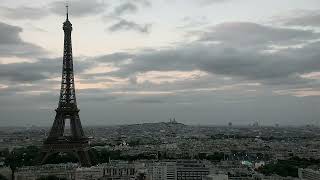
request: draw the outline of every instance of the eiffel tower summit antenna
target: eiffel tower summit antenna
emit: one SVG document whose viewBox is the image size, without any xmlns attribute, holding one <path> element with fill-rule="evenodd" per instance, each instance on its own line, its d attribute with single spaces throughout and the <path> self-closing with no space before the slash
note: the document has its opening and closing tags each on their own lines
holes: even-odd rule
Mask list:
<svg viewBox="0 0 320 180">
<path fill-rule="evenodd" d="M 70 19 L 68 18 L 69 16 L 69 5 L 68 0 L 66 0 L 66 17 L 68 21 Z"/>
<path fill-rule="evenodd" d="M 72 153 L 77 157 L 81 165 L 86 167 L 91 166 L 91 162 L 90 157 L 88 152 L 90 149 L 89 143 L 89 139 L 85 135 L 81 123 L 76 99 L 76 95 L 74 77 L 73 61 L 71 37 L 72 31 L 72 25 L 68 18 L 69 13 L 68 10 L 68 4 L 66 4 L 66 20 L 63 24 L 64 38 L 64 49 L 62 67 L 62 72 L 61 85 L 60 96 L 58 106 L 56 110 L 56 115 L 52 127 L 48 136 L 43 145 L 42 150 L 41 164 L 45 163 L 49 156 L 62 152 Z M 70 123 L 70 135 L 65 132 L 65 125 L 67 122 Z"/>
</svg>

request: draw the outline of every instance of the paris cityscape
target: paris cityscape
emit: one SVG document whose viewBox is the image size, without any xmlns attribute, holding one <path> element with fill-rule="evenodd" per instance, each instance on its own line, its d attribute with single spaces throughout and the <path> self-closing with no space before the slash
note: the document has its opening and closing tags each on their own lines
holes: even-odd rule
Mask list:
<svg viewBox="0 0 320 180">
<path fill-rule="evenodd" d="M 0 180 L 320 180 L 320 85 L 320 2 L 316 0 L 270 0 L 266 1 L 246 0 L 171 0 L 80 0 L 16 1 L 4 0 L 0 8 Z"/>
</svg>

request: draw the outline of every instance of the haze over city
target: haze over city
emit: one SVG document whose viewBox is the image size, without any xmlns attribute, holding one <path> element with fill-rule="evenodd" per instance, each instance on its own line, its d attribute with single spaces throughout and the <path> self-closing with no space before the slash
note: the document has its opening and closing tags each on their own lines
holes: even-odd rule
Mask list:
<svg viewBox="0 0 320 180">
<path fill-rule="evenodd" d="M 320 117 L 320 70 L 320 19 L 320 0 L 271 0 L 265 1 L 247 0 L 91 0 L 70 0 L 70 19 L 73 25 L 72 38 L 77 97 L 81 120 L 84 125 L 110 125 L 168 121 L 171 117 L 184 124 L 225 125 L 230 122 L 236 125 L 245 125 L 256 122 L 265 125 L 295 125 L 318 124 Z M 1 0 L 0 10 L 0 126 L 51 126 L 59 98 L 63 49 L 63 38 L 62 23 L 65 19 L 65 2 L 53 0 L 21 0 L 17 1 Z"/>
</svg>

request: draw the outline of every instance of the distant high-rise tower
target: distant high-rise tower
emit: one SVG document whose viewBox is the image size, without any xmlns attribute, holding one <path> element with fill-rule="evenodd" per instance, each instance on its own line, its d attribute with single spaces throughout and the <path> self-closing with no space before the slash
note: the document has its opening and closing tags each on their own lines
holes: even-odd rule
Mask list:
<svg viewBox="0 0 320 180">
<path fill-rule="evenodd" d="M 68 6 L 66 6 L 67 10 L 67 14 L 66 20 L 63 24 L 64 36 L 64 51 L 63 58 L 62 79 L 61 84 L 60 97 L 58 107 L 56 110 L 56 114 L 54 122 L 49 134 L 43 145 L 42 151 L 41 164 L 44 164 L 49 156 L 61 152 L 65 152 L 74 154 L 78 159 L 82 166 L 91 166 L 90 158 L 88 152 L 89 148 L 88 139 L 85 135 L 80 121 L 79 114 L 79 110 L 77 106 L 75 90 L 74 76 L 73 65 L 72 46 L 71 39 L 72 25 L 68 17 Z M 65 124 L 68 120 L 70 123 L 70 127 L 71 135 L 65 135 Z"/>
</svg>

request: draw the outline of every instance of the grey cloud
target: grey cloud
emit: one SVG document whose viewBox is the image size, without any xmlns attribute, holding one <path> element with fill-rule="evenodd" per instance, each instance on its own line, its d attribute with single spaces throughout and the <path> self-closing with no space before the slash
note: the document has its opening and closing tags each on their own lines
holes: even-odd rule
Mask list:
<svg viewBox="0 0 320 180">
<path fill-rule="evenodd" d="M 151 1 L 149 0 L 130 0 L 133 2 L 147 7 L 152 5 Z"/>
<path fill-rule="evenodd" d="M 38 8 L 34 7 L 18 6 L 20 7 L 12 8 L 4 7 L 0 7 L 0 14 L 5 17 L 11 19 L 29 19 L 34 20 L 39 19 L 45 17 L 49 15 L 49 13 L 46 8 Z"/>
<path fill-rule="evenodd" d="M 320 53 L 315 57 L 310 56 L 304 53 L 298 49 L 292 49 L 274 54 L 261 54 L 253 52 L 244 53 L 234 49 L 223 51 L 214 55 L 212 53 L 208 58 L 213 58 L 210 60 L 206 60 L 199 64 L 199 68 L 208 72 L 238 77 L 243 77 L 247 79 L 254 80 L 258 80 L 268 84 L 282 85 L 284 84 L 288 85 L 293 84 L 305 83 L 309 83 L 309 80 L 302 79 L 299 75 L 311 72 L 320 70 L 320 67 L 317 62 L 317 58 L 320 57 Z M 309 46 L 317 46 L 319 45 L 313 44 Z"/>
<path fill-rule="evenodd" d="M 2 64 L 0 67 L 0 81 L 14 82 L 32 82 L 42 80 L 46 80 L 55 77 L 60 77 L 61 69 L 62 58 L 47 59 L 43 58 L 33 62 L 12 63 L 10 64 Z M 89 68 L 93 65 L 92 63 L 85 61 L 78 61 L 75 65 L 75 72 L 80 73 Z"/>
<path fill-rule="evenodd" d="M 43 79 L 48 78 L 48 77 L 42 74 L 40 74 L 33 72 L 19 72 L 15 70 L 16 71 L 5 71 L 1 70 L 0 74 L 1 76 L 1 80 L 6 78 L 10 81 L 27 82 L 35 81 Z"/>
<path fill-rule="evenodd" d="M 254 23 L 244 22 L 235 22 L 231 23 L 226 23 L 220 24 L 212 28 L 210 32 L 207 32 L 202 35 L 202 40 L 207 41 L 221 41 L 221 42 L 232 46 L 236 45 L 237 46 L 246 46 L 269 45 L 286 45 L 296 43 L 301 43 L 306 41 L 315 39 L 319 37 L 319 33 L 317 33 L 311 30 L 307 30 L 284 28 L 279 28 L 268 26 L 266 26 Z"/>
<path fill-rule="evenodd" d="M 245 124 L 258 119 L 265 124 L 278 121 L 290 123 L 306 123 L 320 115 L 316 108 L 319 103 L 319 98 L 293 98 L 289 96 L 261 95 L 254 97 L 253 92 L 243 95 L 238 92 L 214 91 L 197 92 L 192 90 L 194 87 L 208 89 L 240 82 L 261 82 L 262 84 L 282 86 L 285 90 L 289 86 L 316 87 L 320 85 L 312 81 L 299 78 L 299 74 L 319 71 L 320 42 L 306 43 L 310 40 L 318 39 L 319 35 L 315 32 L 255 25 L 254 30 L 232 26 L 225 27 L 219 30 L 219 26 L 209 29 L 205 36 L 212 37 L 205 41 L 193 42 L 189 44 L 183 43 L 172 48 L 134 52 L 122 52 L 96 57 L 86 58 L 80 61 L 75 58 L 76 75 L 82 75 L 85 69 L 104 63 L 111 63 L 120 68 L 119 71 L 94 75 L 99 76 L 107 76 L 102 80 L 97 77 L 96 81 L 91 81 L 88 76 L 83 82 L 113 81 L 107 77 L 115 76 L 130 78 L 132 83 L 124 86 L 101 89 L 77 90 L 81 111 L 81 119 L 88 123 L 130 123 L 144 121 L 165 121 L 173 112 L 178 120 L 187 123 L 194 123 L 195 118 L 200 123 L 210 123 L 221 124 L 232 121 Z M 58 98 L 59 91 L 44 87 L 54 83 L 46 79 L 53 77 L 60 77 L 62 59 L 40 59 L 32 63 L 0 64 L 0 84 L 7 84 L 10 88 L 0 88 L 0 109 L 2 117 L 1 121 L 2 125 L 26 125 L 26 118 L 29 123 L 51 125 L 54 111 Z M 154 70 L 159 71 L 181 71 L 200 70 L 210 73 L 206 77 L 199 80 L 188 80 L 165 84 L 137 83 L 136 74 Z M 23 29 L 13 26 L 0 24 L 0 49 L 0 54 L 18 55 L 27 53 L 31 57 L 40 52 L 34 52 L 34 45 L 22 41 L 18 35 Z M 111 92 L 118 91 L 169 91 L 182 92 L 171 96 L 165 96 L 151 95 L 146 97 L 134 95 L 116 95 Z M 299 48 L 289 48 L 280 50 L 273 53 L 262 53 L 270 44 L 293 45 L 297 43 L 304 43 L 309 44 Z M 48 90 L 51 92 L 38 95 L 26 95 L 20 92 L 33 90 Z M 20 82 L 30 82 L 34 85 L 30 87 L 19 86 Z M 266 91 L 275 86 L 261 87 Z M 43 106 L 48 107 L 48 111 L 38 109 Z M 223 77 L 232 77 L 232 80 L 224 80 Z M 178 105 L 176 103 L 191 104 L 187 106 Z M 213 41 L 221 41 L 221 44 L 214 44 Z M 231 38 L 223 34 L 225 31 Z M 135 103 L 133 107 L 129 102 Z M 58 81 L 53 84 L 59 85 Z M 285 31 L 292 35 L 287 35 Z M 247 46 L 253 47 L 248 49 Z M 222 36 L 218 36 L 219 32 Z"/>
<path fill-rule="evenodd" d="M 120 3 L 124 4 L 131 3 L 137 7 L 139 6 L 142 7 L 150 7 L 152 4 L 153 3 L 149 0 L 122 0 L 122 2 Z M 120 5 L 121 7 L 121 4 Z"/>
<path fill-rule="evenodd" d="M 285 25 L 290 26 L 310 26 L 319 27 L 320 25 L 320 15 L 319 10 L 314 10 L 306 11 L 306 10 L 301 12 L 297 12 L 289 17 L 283 17 L 277 20 L 276 18 L 276 20 Z"/>
<path fill-rule="evenodd" d="M 57 61 L 49 59 L 43 59 L 36 62 L 28 63 L 26 62 L 20 63 L 4 64 L 0 66 L 0 72 L 1 76 L 0 80 L 3 80 L 17 82 L 29 82 L 41 80 L 49 78 L 51 74 L 57 73 L 56 71 L 60 69 L 61 69 L 58 65 Z"/>
<path fill-rule="evenodd" d="M 287 45 L 294 45 L 297 43 L 306 43 L 310 40 L 319 38 L 319 34 L 311 31 L 270 27 L 249 23 L 234 23 L 219 25 L 210 32 L 205 34 L 201 39 L 206 39 L 205 43 L 202 41 L 182 45 L 172 49 L 145 51 L 136 54 L 132 57 L 132 63 L 119 65 L 120 69 L 115 72 L 105 73 L 114 76 L 132 77 L 136 74 L 151 71 L 172 71 L 177 70 L 184 71 L 195 70 L 199 69 L 210 73 L 234 77 L 239 77 L 245 80 L 256 80 L 266 84 L 281 85 L 307 84 L 313 83 L 311 80 L 303 79 L 299 76 L 302 74 L 320 70 L 319 62 L 320 54 L 318 50 L 320 47 L 320 42 L 310 43 L 300 48 L 291 48 L 283 49 L 273 53 L 267 53 L 263 52 L 269 45 L 279 43 Z M 221 41 L 221 44 L 209 43 L 213 41 Z M 248 49 L 248 46 L 253 47 Z"/>
<path fill-rule="evenodd" d="M 166 101 L 164 100 L 165 98 L 161 96 L 162 97 L 149 97 L 139 98 L 135 98 L 131 100 L 127 101 L 132 103 L 147 104 L 152 104 L 165 103 Z"/>
<path fill-rule="evenodd" d="M 22 28 L 18 27 L 19 26 L 14 26 L 4 23 L 0 22 L 0 57 L 7 57 L 11 56 L 24 57 L 31 57 L 36 56 L 43 55 L 47 52 L 40 47 L 36 45 L 29 43 L 25 42 L 21 39 L 19 34 L 22 32 Z"/>
<path fill-rule="evenodd" d="M 288 48 L 272 53 L 263 53 L 259 50 L 263 50 L 270 40 L 257 37 L 257 35 L 265 36 L 261 33 L 256 33 L 254 40 L 247 41 L 252 43 L 253 47 L 255 42 L 259 42 L 258 51 L 256 48 L 243 50 L 244 48 L 240 45 L 229 46 L 229 43 L 223 43 L 230 40 L 223 40 L 221 44 L 210 43 L 201 41 L 193 42 L 189 44 L 183 44 L 173 48 L 157 50 L 143 50 L 139 52 L 121 52 L 95 57 L 86 57 L 75 62 L 76 73 L 88 83 L 93 82 L 105 81 L 112 82 L 112 77 L 127 78 L 130 83 L 126 86 L 116 87 L 104 91 L 104 93 L 111 92 L 120 88 L 121 90 L 136 91 L 143 89 L 154 90 L 154 88 L 161 90 L 167 90 L 171 88 L 177 92 L 182 89 L 192 88 L 195 84 L 200 88 L 204 88 L 208 87 L 208 82 L 212 82 L 211 87 L 216 87 L 216 84 L 224 83 L 223 80 L 215 81 L 209 78 L 204 81 L 200 80 L 189 80 L 190 84 L 186 85 L 185 82 L 168 83 L 164 85 L 155 85 L 148 82 L 141 84 L 137 83 L 136 75 L 140 73 L 151 71 L 184 71 L 199 70 L 204 71 L 210 74 L 216 79 L 218 74 L 220 78 L 225 77 L 232 77 L 233 81 L 244 82 L 258 82 L 268 85 L 274 85 L 287 87 L 300 85 L 309 86 L 316 84 L 311 80 L 303 79 L 298 75 L 320 70 L 318 60 L 320 56 L 318 49 L 320 49 L 320 42 L 310 43 L 300 48 Z M 1 80 L 15 82 L 32 82 L 60 76 L 61 62 L 61 58 L 55 59 L 39 59 L 39 61 L 32 63 L 19 63 L 3 65 L 0 68 L 1 76 Z M 82 72 L 87 69 L 98 65 L 101 63 L 111 63 L 120 69 L 116 71 L 106 73 L 86 74 Z M 289 44 L 294 42 L 291 38 L 297 38 L 303 41 L 303 35 L 307 41 L 313 35 L 302 33 L 296 33 L 300 36 L 292 36 L 282 39 L 281 41 Z M 270 27 L 261 26 L 261 28 L 269 29 Z M 269 37 L 275 37 L 271 33 Z M 231 27 L 229 27 L 233 30 L 238 30 Z M 277 29 L 275 28 L 274 32 L 277 33 Z M 231 29 L 224 29 L 228 32 Z M 105 76 L 105 80 L 100 78 Z M 210 34 L 215 35 L 214 31 Z M 18 27 L 15 31 L 19 31 Z M 314 32 L 314 36 L 318 35 Z M 292 30 L 288 29 L 289 33 Z"/>
<path fill-rule="evenodd" d="M 81 17 L 94 14 L 92 15 L 98 14 L 103 12 L 106 7 L 106 4 L 102 2 L 104 1 L 94 0 L 87 1 L 81 0 L 73 0 L 73 1 L 69 3 L 72 4 L 69 8 L 72 15 L 72 16 Z M 65 7 L 66 5 L 65 1 L 59 1 L 49 4 L 49 9 L 54 13 L 60 15 L 65 15 L 66 13 Z"/>
<path fill-rule="evenodd" d="M 130 2 L 126 2 L 128 3 L 121 4 L 121 5 L 116 7 L 114 11 L 114 14 L 119 16 L 120 15 L 127 13 L 134 13 L 138 11 L 138 7 L 134 4 Z"/>
<path fill-rule="evenodd" d="M 112 11 L 109 15 L 115 18 L 119 18 L 123 15 L 126 14 L 130 14 L 138 12 L 142 7 L 149 7 L 151 6 L 151 2 L 147 0 L 122 0 L 124 1 L 120 1 L 120 3 L 116 5 Z"/>
<path fill-rule="evenodd" d="M 14 26 L 0 22 L 0 44 L 18 44 L 22 42 L 21 37 L 20 39 L 19 33 L 23 32 L 22 31 L 22 28 L 18 27 L 19 26 Z"/>
<path fill-rule="evenodd" d="M 123 63 L 123 61 L 133 58 L 135 55 L 131 53 L 125 52 L 117 52 L 115 53 L 101 56 L 90 58 L 93 60 L 99 62 L 111 62 L 115 64 L 119 64 Z"/>
<path fill-rule="evenodd" d="M 41 83 L 28 84 L 13 82 L 15 83 L 8 84 L 7 83 L 8 87 L 2 88 L 0 90 L 0 96 L 3 95 L 7 96 L 10 95 L 15 95 L 20 93 L 22 94 L 31 91 L 42 91 L 42 92 L 38 94 L 49 94 L 49 91 L 51 94 L 51 90 L 52 86 L 51 87 L 49 83 L 47 85 L 43 80 Z M 53 99 L 56 100 L 57 98 Z M 59 83 L 58 81 L 57 84 Z M 51 83 L 52 85 L 52 82 Z"/>
<path fill-rule="evenodd" d="M 151 6 L 151 2 L 148 0 L 121 0 L 120 3 L 114 6 L 112 11 L 108 14 L 103 17 L 108 21 L 106 22 L 112 22 L 110 26 L 107 29 L 112 32 L 121 31 L 134 31 L 142 33 L 149 33 L 149 32 L 151 28 L 151 24 L 144 24 L 138 23 L 133 20 L 129 20 L 123 17 L 123 15 L 125 15 L 132 14 L 137 12 L 141 9 L 139 8 L 147 7 Z"/>
<path fill-rule="evenodd" d="M 121 31 L 125 31 L 129 30 L 136 31 L 142 33 L 148 33 L 150 32 L 151 24 L 146 24 L 144 25 L 138 24 L 132 21 L 124 20 L 126 19 L 121 19 L 121 20 L 117 22 L 108 28 L 108 30 L 112 32 Z"/>
</svg>

